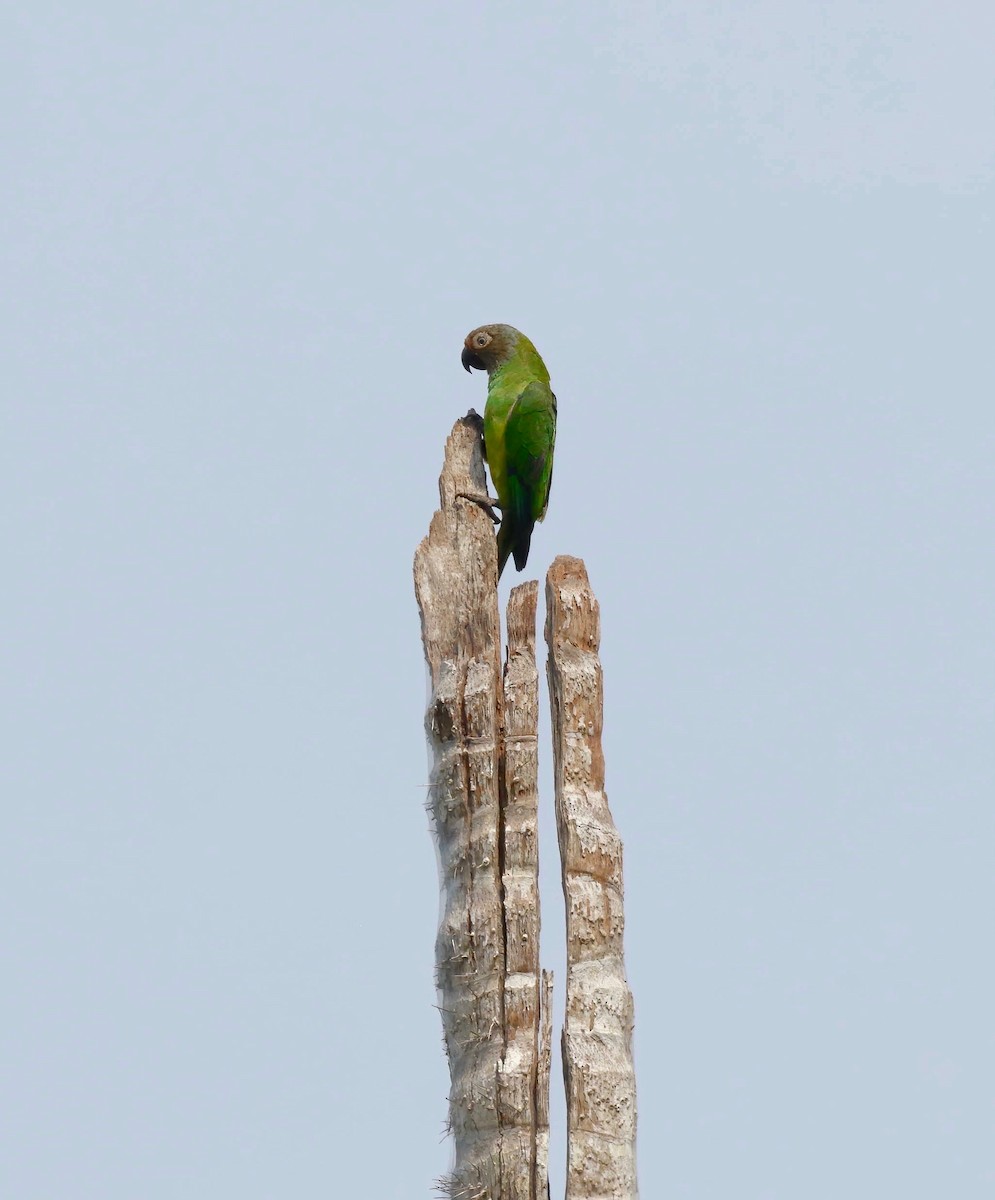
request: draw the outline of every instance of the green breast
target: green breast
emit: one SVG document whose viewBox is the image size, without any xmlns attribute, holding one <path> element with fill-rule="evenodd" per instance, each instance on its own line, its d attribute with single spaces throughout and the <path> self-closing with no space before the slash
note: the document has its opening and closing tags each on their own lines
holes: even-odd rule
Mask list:
<svg viewBox="0 0 995 1200">
<path fill-rule="evenodd" d="M 484 416 L 484 434 L 488 465 L 493 483 L 500 500 L 506 502 L 508 498 L 507 481 L 507 452 L 505 429 L 508 417 L 518 397 L 520 388 L 516 386 L 507 386 L 505 380 L 499 380 L 495 386 L 496 373 L 489 384 Z"/>
</svg>

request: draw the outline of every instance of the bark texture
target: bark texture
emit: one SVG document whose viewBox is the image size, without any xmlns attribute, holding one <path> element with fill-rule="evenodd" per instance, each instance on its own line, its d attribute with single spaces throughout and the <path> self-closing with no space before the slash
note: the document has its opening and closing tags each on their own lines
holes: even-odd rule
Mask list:
<svg viewBox="0 0 995 1200">
<path fill-rule="evenodd" d="M 415 556 L 415 585 L 432 690 L 425 721 L 432 753 L 430 807 L 438 846 L 443 900 L 436 950 L 438 987 L 451 1080 L 449 1119 L 455 1147 L 454 1169 L 441 1188 L 457 1200 L 541 1200 L 547 1195 L 548 1099 L 548 1043 L 542 1052 L 540 1002 L 549 989 L 539 975 L 539 923 L 536 821 L 536 745 L 535 584 L 514 590 L 509 607 L 509 651 L 506 669 L 501 672 L 496 543 L 491 523 L 481 508 L 458 493 L 486 493 L 478 423 L 469 416 L 450 433 L 440 484 L 441 506 Z"/>
<path fill-rule="evenodd" d="M 437 981 L 451 1081 L 448 1116 L 456 1153 L 452 1172 L 439 1186 L 455 1200 L 547 1200 L 552 975 L 540 969 L 538 861 L 536 582 L 517 586 L 509 599 L 507 658 L 502 668 L 496 542 L 490 518 L 467 495 L 486 495 L 479 418 L 472 412 L 452 428 L 440 482 L 440 507 L 415 555 L 414 575 L 431 691 L 425 722 L 431 748 L 430 807 L 440 860 L 442 911 L 436 945 Z M 552 712 L 556 814 L 566 912 L 568 980 L 562 1043 L 568 1119 L 567 1200 L 636 1200 L 634 1075 L 631 1052 L 633 1008 L 623 964 L 622 851 L 604 793 L 599 612 L 581 559 L 560 557 L 548 572 L 546 637 Z"/>
<path fill-rule="evenodd" d="M 555 804 L 566 913 L 567 953 L 566 1013 L 562 1039 L 568 1127 L 567 1200 L 637 1200 L 635 1151 L 636 1118 L 635 1079 L 632 1055 L 633 1001 L 624 973 L 622 845 L 610 813 L 604 786 L 602 670 L 599 657 L 600 615 L 582 560 L 561 555 L 550 568 L 546 582 L 548 665 L 554 748 Z"/>
<path fill-rule="evenodd" d="M 504 753 L 501 768 L 502 800 L 503 888 L 506 960 L 505 985 L 505 1051 L 499 1080 L 504 1147 L 513 1150 L 512 1130 L 518 1138 L 516 1158 L 523 1170 L 514 1177 L 512 1190 L 504 1194 L 545 1200 L 548 1156 L 548 1063 L 544 1076 L 539 1075 L 542 991 L 540 985 L 540 907 L 538 873 L 538 676 L 536 662 L 536 611 L 538 582 L 531 581 L 512 589 L 507 610 L 508 650 L 504 678 Z"/>
</svg>

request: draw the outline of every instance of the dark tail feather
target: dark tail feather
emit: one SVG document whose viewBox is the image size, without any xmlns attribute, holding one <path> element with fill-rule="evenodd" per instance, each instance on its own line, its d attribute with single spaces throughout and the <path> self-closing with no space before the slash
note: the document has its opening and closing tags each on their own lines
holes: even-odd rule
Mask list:
<svg viewBox="0 0 995 1200">
<path fill-rule="evenodd" d="M 527 562 L 534 523 L 530 521 L 522 527 L 513 543 L 512 549 L 516 570 L 521 571 L 525 568 Z"/>
<path fill-rule="evenodd" d="M 516 569 L 520 571 L 524 569 L 527 562 L 534 522 L 530 520 L 516 522 L 509 513 L 503 520 L 497 535 L 498 562 L 499 579 L 509 557 L 513 555 Z"/>
<path fill-rule="evenodd" d="M 514 556 L 516 570 L 521 571 L 526 566 L 535 519 L 532 512 L 531 498 L 515 475 L 510 475 L 508 482 L 508 503 L 502 510 L 502 520 L 497 537 L 499 578 L 510 555 Z"/>
</svg>

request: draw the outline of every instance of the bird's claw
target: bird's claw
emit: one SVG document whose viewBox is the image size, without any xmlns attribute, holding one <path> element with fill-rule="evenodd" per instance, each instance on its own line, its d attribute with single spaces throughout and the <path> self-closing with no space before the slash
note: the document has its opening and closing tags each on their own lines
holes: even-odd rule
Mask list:
<svg viewBox="0 0 995 1200">
<path fill-rule="evenodd" d="M 499 499 L 483 494 L 457 492 L 455 497 L 465 499 L 478 505 L 490 518 L 496 524 L 500 524 L 501 518 L 496 514 L 495 509 L 500 509 L 501 505 Z"/>
<path fill-rule="evenodd" d="M 462 420 L 463 424 L 477 432 L 483 438 L 484 424 L 483 418 L 474 408 L 470 408 L 465 416 Z"/>
</svg>

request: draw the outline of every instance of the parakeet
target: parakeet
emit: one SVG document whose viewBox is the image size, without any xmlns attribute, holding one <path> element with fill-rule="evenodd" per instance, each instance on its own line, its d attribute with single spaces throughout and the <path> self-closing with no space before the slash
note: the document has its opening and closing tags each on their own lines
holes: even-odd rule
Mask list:
<svg viewBox="0 0 995 1200">
<path fill-rule="evenodd" d="M 484 418 L 484 452 L 501 511 L 501 522 L 497 537 L 499 578 L 509 556 L 513 554 L 516 568 L 520 572 L 526 565 L 534 523 L 545 517 L 550 492 L 557 413 L 556 398 L 551 390 L 548 370 L 530 339 L 508 324 L 492 324 L 475 328 L 465 339 L 461 360 L 466 370 L 486 370 L 489 378 Z"/>
</svg>

